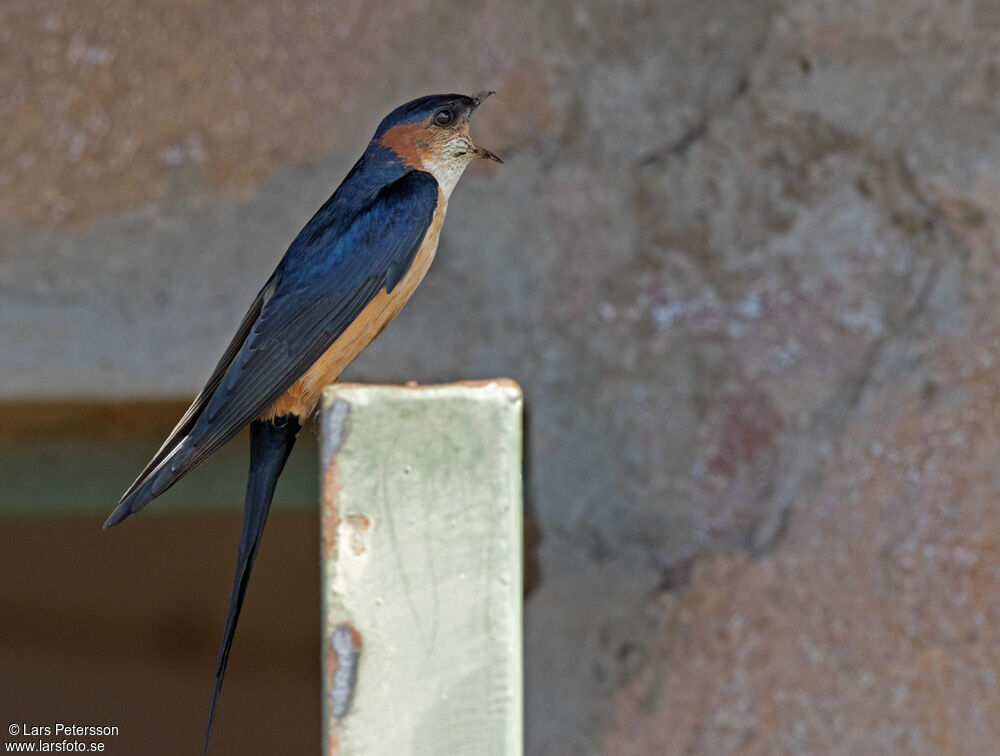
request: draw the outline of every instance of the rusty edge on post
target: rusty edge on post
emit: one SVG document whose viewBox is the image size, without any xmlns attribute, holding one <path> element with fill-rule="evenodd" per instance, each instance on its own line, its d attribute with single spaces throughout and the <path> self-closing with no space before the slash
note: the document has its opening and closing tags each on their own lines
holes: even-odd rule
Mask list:
<svg viewBox="0 0 1000 756">
<path fill-rule="evenodd" d="M 355 685 L 362 646 L 361 636 L 349 622 L 339 622 L 330 632 L 328 646 L 325 650 L 325 677 L 324 686 L 328 686 L 329 710 L 333 715 L 333 722 L 324 716 L 328 730 L 328 756 L 336 756 L 338 749 L 336 727 L 348 712 Z M 330 408 L 322 412 L 322 431 L 324 455 L 323 476 L 323 527 L 321 533 L 321 549 L 323 564 L 334 558 L 337 547 L 337 531 L 340 521 L 336 498 L 339 486 L 336 456 L 346 437 L 349 429 L 350 404 L 338 398 Z M 324 610 L 324 638 L 328 623 L 332 620 Z"/>
</svg>

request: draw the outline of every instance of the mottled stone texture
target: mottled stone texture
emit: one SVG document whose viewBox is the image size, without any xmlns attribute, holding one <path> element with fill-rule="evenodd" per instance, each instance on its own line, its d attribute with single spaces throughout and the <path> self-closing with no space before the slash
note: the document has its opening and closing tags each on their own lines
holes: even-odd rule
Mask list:
<svg viewBox="0 0 1000 756">
<path fill-rule="evenodd" d="M 429 381 L 509 375 L 521 381 L 529 405 L 529 498 L 539 526 L 539 586 L 527 602 L 527 746 L 530 754 L 984 753 L 1000 751 L 997 671 L 1000 666 L 1000 525 L 996 378 L 1000 367 L 1000 7 L 992 0 L 638 0 L 626 3 L 386 2 L 35 2 L 0 5 L 0 390 L 5 395 L 170 395 L 195 391 L 286 242 L 344 174 L 382 113 L 401 100 L 431 91 L 497 89 L 472 130 L 508 164 L 471 170 L 453 198 L 436 265 L 406 311 L 348 373 L 352 380 Z"/>
</svg>

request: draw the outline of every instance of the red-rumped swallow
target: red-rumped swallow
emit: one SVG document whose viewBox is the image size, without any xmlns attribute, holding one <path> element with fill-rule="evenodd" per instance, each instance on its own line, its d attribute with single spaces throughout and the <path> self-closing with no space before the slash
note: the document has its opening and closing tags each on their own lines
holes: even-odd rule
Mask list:
<svg viewBox="0 0 1000 756">
<path fill-rule="evenodd" d="M 467 165 L 476 157 L 502 162 L 494 153 L 476 146 L 468 135 L 471 115 L 491 91 L 471 97 L 454 94 L 424 96 L 398 107 L 381 122 L 366 150 L 331 197 L 296 236 L 269 279 L 257 295 L 210 378 L 154 457 L 127 491 L 103 527 L 113 526 L 144 507 L 250 424 L 250 467 L 236 573 L 216 666 L 216 676 L 204 744 L 207 751 L 216 706 L 245 593 L 277 481 L 301 427 L 314 410 L 322 392 L 399 312 L 424 277 L 435 255 L 449 197 Z"/>
</svg>

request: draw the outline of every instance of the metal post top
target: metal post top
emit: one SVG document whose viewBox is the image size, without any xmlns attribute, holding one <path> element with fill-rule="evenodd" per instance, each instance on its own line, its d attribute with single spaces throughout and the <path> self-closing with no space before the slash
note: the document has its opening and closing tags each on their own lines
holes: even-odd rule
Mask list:
<svg viewBox="0 0 1000 756">
<path fill-rule="evenodd" d="M 521 386 L 513 379 L 502 377 L 490 379 L 468 380 L 436 384 L 422 384 L 412 381 L 402 384 L 378 384 L 354 382 L 336 383 L 327 387 L 323 395 L 322 407 L 327 410 L 337 398 L 351 401 L 362 401 L 374 397 L 391 397 L 411 399 L 429 399 L 471 396 L 486 398 L 493 396 L 508 401 L 520 401 L 524 398 Z"/>
</svg>

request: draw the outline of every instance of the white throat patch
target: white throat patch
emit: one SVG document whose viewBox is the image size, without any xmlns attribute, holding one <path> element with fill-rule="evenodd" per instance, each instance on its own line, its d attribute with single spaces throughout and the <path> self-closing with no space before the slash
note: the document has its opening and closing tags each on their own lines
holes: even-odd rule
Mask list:
<svg viewBox="0 0 1000 756">
<path fill-rule="evenodd" d="M 473 147 L 469 141 L 461 137 L 456 136 L 448 141 L 437 154 L 423 159 L 423 168 L 433 175 L 440 187 L 445 199 L 449 198 L 463 172 L 473 158 L 472 151 Z"/>
</svg>

